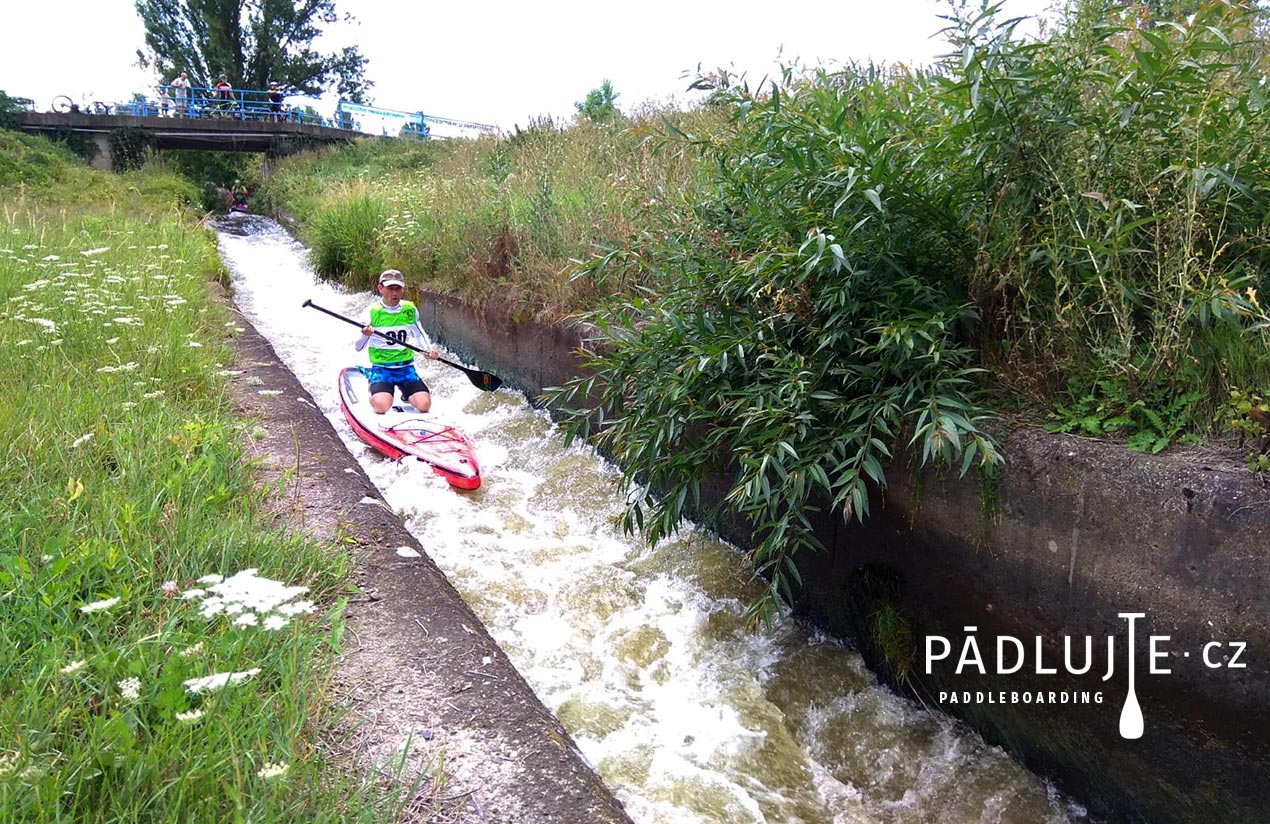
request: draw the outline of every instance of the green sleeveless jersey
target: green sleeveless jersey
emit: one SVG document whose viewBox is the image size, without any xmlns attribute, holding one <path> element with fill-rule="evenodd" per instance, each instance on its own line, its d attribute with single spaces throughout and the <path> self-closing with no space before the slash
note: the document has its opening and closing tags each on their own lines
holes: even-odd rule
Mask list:
<svg viewBox="0 0 1270 824">
<path fill-rule="evenodd" d="M 370 362 L 374 365 L 392 365 L 413 363 L 414 354 L 412 350 L 402 345 L 409 339 L 417 323 L 418 313 L 416 306 L 410 301 L 402 300 L 397 312 L 390 312 L 377 302 L 370 310 L 370 324 L 375 331 L 388 337 L 392 341 L 376 336 L 372 337 L 368 345 Z"/>
</svg>

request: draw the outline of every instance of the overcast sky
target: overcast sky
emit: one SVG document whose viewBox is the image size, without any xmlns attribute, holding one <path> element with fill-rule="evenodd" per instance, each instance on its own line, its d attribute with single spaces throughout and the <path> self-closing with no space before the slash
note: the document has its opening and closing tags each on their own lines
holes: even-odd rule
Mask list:
<svg viewBox="0 0 1270 824">
<path fill-rule="evenodd" d="M 375 83 L 370 95 L 379 106 L 511 128 L 543 114 L 568 119 L 587 92 L 608 78 L 619 95 L 618 106 L 626 111 L 646 100 L 687 99 L 684 72 L 732 65 L 755 79 L 773 70 L 778 59 L 827 64 L 851 60 L 926 63 L 946 49 L 938 36 L 947 0 L 814 0 L 754 5 L 653 0 L 631 3 L 483 0 L 452 3 L 427 3 L 404 0 L 337 0 L 337 10 L 355 15 L 356 27 L 336 26 L 323 41 L 323 51 L 356 42 L 369 61 L 367 75 Z M 38 110 L 48 110 L 54 95 L 65 94 L 76 100 L 126 101 L 134 91 L 151 91 L 157 79 L 135 67 L 137 49 L 143 45 L 143 30 L 132 0 L 31 0 L 7 5 L 0 41 L 0 91 L 34 100 Z M 1002 0 L 1010 16 L 1040 15 L 1052 0 Z"/>
</svg>

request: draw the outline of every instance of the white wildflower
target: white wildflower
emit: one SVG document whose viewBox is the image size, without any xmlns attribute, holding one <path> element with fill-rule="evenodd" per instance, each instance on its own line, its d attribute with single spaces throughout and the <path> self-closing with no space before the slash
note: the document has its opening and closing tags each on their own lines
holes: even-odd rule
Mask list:
<svg viewBox="0 0 1270 824">
<path fill-rule="evenodd" d="M 197 341 L 189 341 L 187 345 L 191 348 L 202 348 L 203 344 Z"/>
<path fill-rule="evenodd" d="M 261 778 L 267 780 L 285 775 L 289 769 L 289 764 L 285 763 L 266 763 L 256 774 Z"/>
<path fill-rule="evenodd" d="M 121 599 L 117 597 L 101 600 L 84 605 L 80 607 L 81 612 L 86 613 L 90 613 L 107 609 L 119 603 Z"/>
<path fill-rule="evenodd" d="M 119 342 L 120 338 L 119 337 L 115 337 L 106 340 L 105 343 L 108 345 L 113 345 Z"/>
<path fill-rule="evenodd" d="M 181 657 L 188 658 L 196 656 L 202 652 L 203 648 L 203 642 L 200 641 L 180 652 Z"/>
<path fill-rule="evenodd" d="M 277 608 L 277 612 L 289 616 L 293 616 L 315 612 L 315 605 L 309 601 L 298 601 L 296 602 L 282 605 Z"/>
<path fill-rule="evenodd" d="M 128 701 L 135 701 L 139 698 L 141 683 L 139 678 L 133 677 L 118 682 L 117 685 L 123 698 Z"/>
<path fill-rule="evenodd" d="M 258 576 L 258 569 L 250 568 L 241 571 L 217 584 L 212 585 L 209 589 L 227 602 L 238 603 L 258 613 L 267 612 L 308 591 L 308 587 L 298 586 L 287 586 L 282 582 Z"/>
<path fill-rule="evenodd" d="M 291 623 L 288 619 L 278 615 L 270 615 L 263 621 L 263 629 L 270 631 L 275 631 L 281 629 Z"/>
<path fill-rule="evenodd" d="M 86 660 L 81 659 L 74 661 L 60 669 L 61 674 L 69 675 L 77 672 L 85 668 L 87 664 Z"/>
<path fill-rule="evenodd" d="M 71 443 L 71 448 L 73 449 L 90 440 L 94 437 L 94 433 L 90 432 L 81 436 Z"/>
<path fill-rule="evenodd" d="M 190 693 L 197 693 L 208 692 L 220 689 L 229 684 L 234 684 L 249 680 L 261 672 L 259 667 L 242 672 L 219 673 L 199 678 L 188 679 L 182 683 Z"/>
<path fill-rule="evenodd" d="M 237 626 L 256 626 L 259 621 L 258 617 L 255 613 L 249 612 L 244 612 L 236 617 L 233 623 Z"/>
<path fill-rule="evenodd" d="M 15 771 L 20 758 L 20 753 L 10 751 L 0 754 L 0 778 L 6 777 Z"/>
<path fill-rule="evenodd" d="M 210 584 L 217 584 L 223 581 L 224 577 L 218 574 L 213 573 L 201 577 L 197 579 L 199 583 Z"/>
<path fill-rule="evenodd" d="M 99 247 L 94 249 L 84 250 L 79 253 L 84 256 L 91 256 L 100 254 L 109 251 L 110 247 Z"/>
<path fill-rule="evenodd" d="M 60 256 L 50 254 L 40 259 L 43 261 L 56 261 L 60 260 Z"/>
<path fill-rule="evenodd" d="M 192 723 L 200 719 L 205 714 L 199 708 L 191 711 L 177 713 L 175 717 L 179 722 L 186 723 Z"/>
<path fill-rule="evenodd" d="M 184 591 L 181 595 L 182 598 L 188 600 L 206 595 L 206 590 L 195 588 Z"/>
</svg>

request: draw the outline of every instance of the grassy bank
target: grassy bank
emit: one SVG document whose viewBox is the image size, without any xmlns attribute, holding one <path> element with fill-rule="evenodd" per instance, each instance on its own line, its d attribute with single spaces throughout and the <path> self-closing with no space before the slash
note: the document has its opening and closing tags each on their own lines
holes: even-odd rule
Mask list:
<svg viewBox="0 0 1270 824">
<path fill-rule="evenodd" d="M 659 112 L 645 120 L 606 126 L 582 122 L 566 128 L 545 122 L 503 138 L 427 143 L 367 141 L 345 148 L 283 161 L 262 188 L 262 201 L 298 219 L 318 272 L 358 288 L 370 288 L 375 273 L 388 266 L 402 269 L 415 280 L 521 316 L 556 321 L 575 310 L 597 305 L 613 285 L 572 278 L 573 261 L 589 257 L 597 246 L 626 243 L 653 227 L 661 203 L 691 195 L 700 166 L 692 153 L 674 149 L 656 154 L 646 139 L 661 122 Z M 717 118 L 708 112 L 668 113 L 687 129 Z"/>
<path fill-rule="evenodd" d="M 326 687 L 341 628 L 341 599 L 348 587 L 346 553 L 280 532 L 270 516 L 270 493 L 258 487 L 245 449 L 252 424 L 235 419 L 231 399 L 233 319 L 209 296 L 208 281 L 224 276 L 210 235 L 183 210 L 197 190 L 177 175 L 138 172 L 117 176 L 92 171 L 52 144 L 0 131 L 0 345 L 10 356 L 0 361 L 3 470 L 0 474 L 0 641 L 6 650 L 0 679 L 0 822 L 232 821 L 373 821 L 391 817 L 381 794 L 325 762 L 317 743 L 332 722 Z"/>
</svg>

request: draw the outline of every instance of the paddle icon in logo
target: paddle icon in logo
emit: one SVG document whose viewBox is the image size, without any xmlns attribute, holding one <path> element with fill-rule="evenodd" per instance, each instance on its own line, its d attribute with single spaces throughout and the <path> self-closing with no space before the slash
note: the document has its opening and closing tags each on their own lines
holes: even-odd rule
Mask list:
<svg viewBox="0 0 1270 824">
<path fill-rule="evenodd" d="M 1138 618 L 1145 617 L 1145 613 L 1119 613 L 1120 617 L 1128 619 L 1129 626 L 1128 635 L 1128 691 L 1119 720 L 1119 731 L 1121 736 L 1126 739 L 1140 739 L 1144 732 L 1144 720 L 1135 690 L 1134 629 L 1134 621 Z"/>
</svg>

